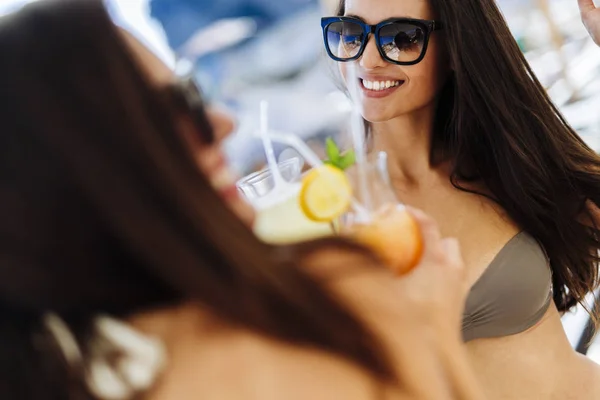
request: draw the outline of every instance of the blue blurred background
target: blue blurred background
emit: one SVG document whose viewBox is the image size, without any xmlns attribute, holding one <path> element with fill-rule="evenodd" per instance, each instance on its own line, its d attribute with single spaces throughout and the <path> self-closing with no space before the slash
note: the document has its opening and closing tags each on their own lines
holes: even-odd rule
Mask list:
<svg viewBox="0 0 600 400">
<path fill-rule="evenodd" d="M 211 100 L 225 104 L 238 116 L 237 134 L 228 144 L 228 153 L 238 173 L 245 174 L 257 168 L 265 161 L 260 146 L 253 134 L 258 127 L 259 102 L 264 99 L 270 103 L 270 125 L 272 129 L 296 133 L 319 147 L 319 138 L 343 131 L 349 111 L 349 102 L 334 83 L 336 66 L 325 57 L 321 41 L 320 16 L 333 14 L 339 0 L 105 0 L 117 22 L 135 33 L 172 66 L 190 62 L 206 94 Z M 566 117 L 591 146 L 600 149 L 600 53 L 588 37 L 580 21 L 576 0 L 500 0 L 499 3 L 514 34 L 541 81 Z M 31 0 L 0 0 L 0 13 L 8 12 Z"/>
<path fill-rule="evenodd" d="M 258 126 L 258 103 L 266 99 L 270 105 L 270 124 L 273 129 L 293 132 L 307 139 L 333 135 L 344 129 L 349 110 L 347 100 L 334 83 L 335 67 L 323 54 L 319 18 L 334 11 L 338 0 L 218 0 L 107 0 L 114 12 L 115 19 L 151 41 L 169 62 L 184 59 L 194 64 L 197 77 L 210 99 L 224 103 L 239 116 L 238 133 L 228 146 L 234 166 L 242 174 L 257 168 L 264 160 L 258 141 L 251 136 Z M 500 0 L 500 5 L 514 34 L 541 81 L 572 124 L 594 148 L 600 149 L 600 103 L 600 53 L 583 30 L 575 0 Z"/>
</svg>

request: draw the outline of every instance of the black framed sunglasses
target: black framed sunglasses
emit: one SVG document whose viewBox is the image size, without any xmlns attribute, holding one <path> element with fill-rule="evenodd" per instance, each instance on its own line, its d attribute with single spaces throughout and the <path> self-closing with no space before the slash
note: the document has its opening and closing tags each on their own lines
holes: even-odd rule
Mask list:
<svg viewBox="0 0 600 400">
<path fill-rule="evenodd" d="M 197 130 L 201 141 L 206 144 L 211 144 L 214 140 L 214 135 L 213 128 L 208 118 L 206 111 L 207 102 L 206 102 L 201 89 L 196 79 L 190 74 L 178 78 L 177 82 L 170 84 L 166 89 L 171 101 L 178 112 L 186 114 L 190 116 Z"/>
<path fill-rule="evenodd" d="M 377 48 L 382 58 L 391 63 L 399 65 L 413 65 L 419 63 L 425 56 L 431 32 L 442 29 L 442 25 L 439 21 L 404 18 L 394 18 L 383 21 L 375 25 L 369 25 L 357 17 L 328 17 L 322 18 L 321 23 L 326 51 L 333 60 L 341 62 L 353 61 L 361 57 L 366 47 L 370 34 L 374 35 Z"/>
</svg>

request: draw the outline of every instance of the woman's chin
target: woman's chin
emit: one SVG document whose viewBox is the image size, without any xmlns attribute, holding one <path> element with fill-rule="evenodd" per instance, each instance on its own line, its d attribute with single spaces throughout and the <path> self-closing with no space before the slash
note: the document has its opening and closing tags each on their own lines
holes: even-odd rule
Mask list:
<svg viewBox="0 0 600 400">
<path fill-rule="evenodd" d="M 381 123 L 386 122 L 392 119 L 392 118 L 386 115 L 373 113 L 365 113 L 362 115 L 364 120 L 369 123 Z"/>
<path fill-rule="evenodd" d="M 377 108 L 364 107 L 361 113 L 363 117 L 367 122 L 374 123 L 381 123 L 389 121 L 397 117 L 398 112 L 392 112 L 392 110 L 388 110 Z"/>
</svg>

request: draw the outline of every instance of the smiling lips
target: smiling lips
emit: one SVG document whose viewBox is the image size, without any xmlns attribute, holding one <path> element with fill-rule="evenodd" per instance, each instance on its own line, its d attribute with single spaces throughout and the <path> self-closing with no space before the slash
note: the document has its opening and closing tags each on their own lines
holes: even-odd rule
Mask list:
<svg viewBox="0 0 600 400">
<path fill-rule="evenodd" d="M 403 82 L 404 81 L 389 81 L 391 80 L 383 81 L 373 81 L 361 79 L 361 82 L 364 87 L 369 90 L 379 91 L 391 88 L 392 87 L 400 86 Z"/>
<path fill-rule="evenodd" d="M 363 91 L 367 97 L 373 97 L 377 98 L 384 97 L 390 94 L 404 84 L 405 80 L 369 80 L 360 78 L 361 87 Z"/>
</svg>

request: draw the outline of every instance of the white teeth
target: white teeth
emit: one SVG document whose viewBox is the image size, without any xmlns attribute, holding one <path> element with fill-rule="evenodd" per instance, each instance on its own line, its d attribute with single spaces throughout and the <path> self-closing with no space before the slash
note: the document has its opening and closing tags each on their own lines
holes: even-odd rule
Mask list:
<svg viewBox="0 0 600 400">
<path fill-rule="evenodd" d="M 400 85 L 403 81 L 372 81 L 362 80 L 363 85 L 366 89 L 375 91 L 379 91 L 391 88 L 391 87 L 395 87 Z"/>
</svg>

